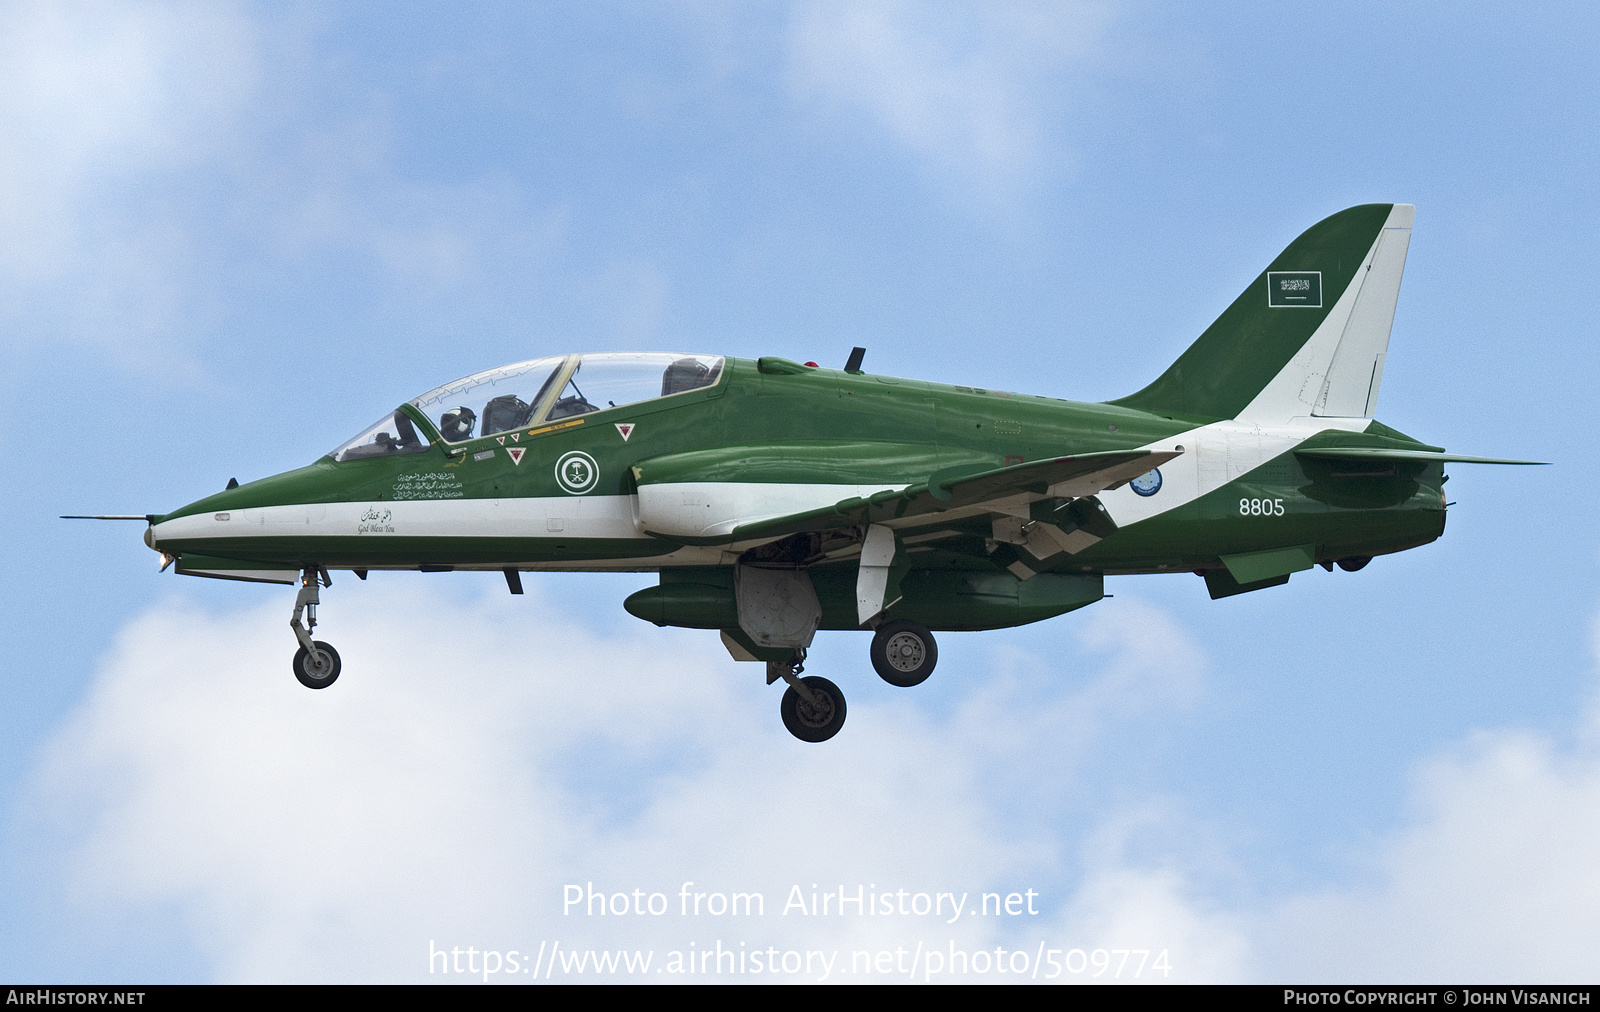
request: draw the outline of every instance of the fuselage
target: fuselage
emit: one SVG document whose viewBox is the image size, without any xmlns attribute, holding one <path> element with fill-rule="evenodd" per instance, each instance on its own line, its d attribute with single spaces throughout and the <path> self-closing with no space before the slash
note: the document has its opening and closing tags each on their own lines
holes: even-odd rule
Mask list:
<svg viewBox="0 0 1600 1012">
<path fill-rule="evenodd" d="M 732 565 L 750 545 L 727 540 L 738 526 L 928 481 L 930 475 L 979 471 L 1063 454 L 1148 448 L 1179 452 L 1151 482 L 1130 482 L 1098 494 L 1117 531 L 1087 549 L 1029 565 L 1041 572 L 1145 573 L 1214 570 L 1223 556 L 1293 545 L 1313 545 L 1317 561 L 1392 553 L 1429 542 L 1444 531 L 1441 463 L 1332 463 L 1295 454 L 1309 445 L 1421 446 L 1369 419 L 1302 418 L 1277 426 L 1166 416 L 1125 407 L 807 367 L 780 360 L 726 359 L 709 386 L 556 418 L 450 442 L 441 435 L 442 421 L 409 402 L 398 410 L 418 433 L 412 452 L 321 459 L 306 467 L 228 489 L 154 519 L 148 542 L 167 555 L 302 569 L 658 570 Z M 975 510 L 965 530 L 958 511 L 891 522 L 908 547 L 912 569 L 996 569 L 991 510 Z"/>
<path fill-rule="evenodd" d="M 768 684 L 783 679 L 782 721 L 798 739 L 820 743 L 838 732 L 848 711 L 840 687 L 819 675 L 800 676 L 817 630 L 871 630 L 871 667 L 902 689 L 924 682 L 937 664 L 936 631 L 998 629 L 1059 616 L 1104 599 L 1107 574 L 1198 573 L 1213 600 L 1279 587 L 1316 565 L 1356 572 L 1377 557 L 1429 543 L 1445 529 L 1445 463 L 1531 464 L 1444 452 L 1382 425 L 1374 417 L 1414 215 L 1410 204 L 1361 204 L 1328 217 L 1297 237 L 1160 376 L 1137 392 L 1104 404 L 867 374 L 857 347 L 841 372 L 781 359 L 651 353 L 566 355 L 530 360 L 470 375 L 406 402 L 310 466 L 214 494 L 150 522 L 146 538 L 181 574 L 299 585 L 293 615 L 295 678 L 314 690 L 332 685 L 342 669 L 337 650 L 313 636 L 320 588 L 332 584 L 328 570 L 502 570 L 510 594 L 521 594 L 523 570 L 656 571 L 659 579 L 622 602 L 631 615 L 658 625 L 716 630 L 734 660 L 765 663 Z"/>
</svg>

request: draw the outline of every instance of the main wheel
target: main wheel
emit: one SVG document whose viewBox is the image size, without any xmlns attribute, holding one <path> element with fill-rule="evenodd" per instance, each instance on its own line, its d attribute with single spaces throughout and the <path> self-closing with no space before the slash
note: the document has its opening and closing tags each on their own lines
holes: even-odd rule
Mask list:
<svg viewBox="0 0 1600 1012">
<path fill-rule="evenodd" d="M 792 686 L 786 689 L 781 702 L 781 714 L 785 727 L 798 739 L 808 742 L 824 742 L 838 733 L 846 718 L 846 703 L 842 692 L 829 680 L 816 676 L 810 676 L 799 679 L 817 700 L 815 704 L 807 702 Z"/>
<path fill-rule="evenodd" d="M 922 683 L 933 672 L 937 659 L 937 650 L 933 635 L 928 629 L 914 622 L 898 620 L 881 625 L 875 633 L 870 650 L 871 661 L 878 674 L 890 684 L 901 687 L 910 687 Z"/>
<path fill-rule="evenodd" d="M 297 652 L 293 661 L 294 676 L 305 686 L 314 689 L 322 689 L 332 684 L 339 676 L 341 669 L 340 656 L 332 646 L 322 641 L 313 641 L 316 652 L 315 658 L 302 646 Z"/>
</svg>

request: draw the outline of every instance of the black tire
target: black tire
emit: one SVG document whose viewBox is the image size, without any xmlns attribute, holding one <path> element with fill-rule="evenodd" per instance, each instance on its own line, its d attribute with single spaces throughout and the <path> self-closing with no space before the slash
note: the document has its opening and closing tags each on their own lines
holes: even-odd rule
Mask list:
<svg viewBox="0 0 1600 1012">
<path fill-rule="evenodd" d="M 883 624 L 876 630 L 870 649 L 871 662 L 876 671 L 886 682 L 899 687 L 912 687 L 926 680 L 932 673 L 937 662 L 937 647 L 932 633 L 924 626 L 904 619 Z"/>
<path fill-rule="evenodd" d="M 1356 572 L 1363 568 L 1371 561 L 1371 557 L 1348 557 L 1337 561 L 1337 565 L 1343 570 L 1347 572 Z"/>
<path fill-rule="evenodd" d="M 815 743 L 829 740 L 842 728 L 846 715 L 846 703 L 842 692 L 829 680 L 816 676 L 807 676 L 800 680 L 817 699 L 816 707 L 806 702 L 792 686 L 786 689 L 781 702 L 781 715 L 785 727 L 799 740 Z"/>
<path fill-rule="evenodd" d="M 312 662 L 307 651 L 303 646 L 298 649 L 293 661 L 294 675 L 301 684 L 312 689 L 322 689 L 332 684 L 339 676 L 341 669 L 340 656 L 332 646 L 322 641 L 313 641 L 319 657 L 326 661 L 325 665 L 319 665 Z"/>
</svg>

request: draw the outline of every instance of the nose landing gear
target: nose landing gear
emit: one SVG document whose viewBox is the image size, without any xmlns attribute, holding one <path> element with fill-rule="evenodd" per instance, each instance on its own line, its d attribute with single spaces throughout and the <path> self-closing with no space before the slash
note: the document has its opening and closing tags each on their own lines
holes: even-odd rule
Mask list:
<svg viewBox="0 0 1600 1012">
<path fill-rule="evenodd" d="M 313 640 L 310 633 L 317 623 L 315 613 L 319 600 L 319 581 L 322 586 L 331 586 L 331 581 L 325 569 L 318 567 L 308 567 L 302 571 L 301 583 L 290 624 L 300 645 L 292 663 L 295 676 L 301 684 L 313 689 L 326 688 L 338 678 L 341 670 L 341 662 L 337 651 L 326 642 Z M 306 618 L 305 625 L 301 621 L 303 612 Z"/>
</svg>

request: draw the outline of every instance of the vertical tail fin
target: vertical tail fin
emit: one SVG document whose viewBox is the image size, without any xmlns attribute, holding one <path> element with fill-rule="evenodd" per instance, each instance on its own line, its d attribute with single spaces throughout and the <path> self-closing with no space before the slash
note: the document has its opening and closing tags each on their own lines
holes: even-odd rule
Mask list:
<svg viewBox="0 0 1600 1012">
<path fill-rule="evenodd" d="M 1294 240 L 1162 376 L 1141 391 L 1111 403 L 1157 413 L 1207 419 L 1235 418 L 1274 425 L 1298 416 L 1371 417 L 1375 407 L 1414 216 L 1412 204 L 1373 204 L 1350 208 L 1321 221 Z"/>
</svg>

